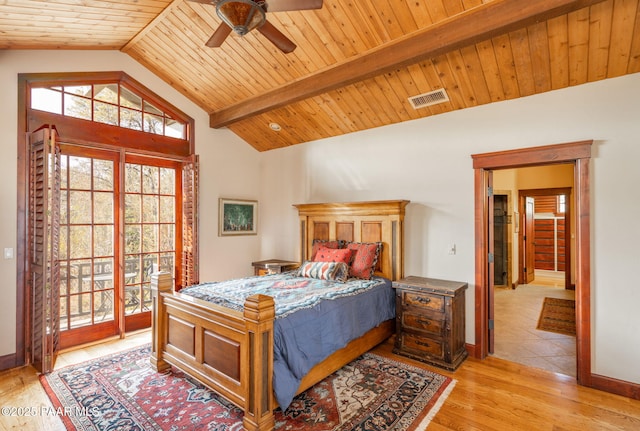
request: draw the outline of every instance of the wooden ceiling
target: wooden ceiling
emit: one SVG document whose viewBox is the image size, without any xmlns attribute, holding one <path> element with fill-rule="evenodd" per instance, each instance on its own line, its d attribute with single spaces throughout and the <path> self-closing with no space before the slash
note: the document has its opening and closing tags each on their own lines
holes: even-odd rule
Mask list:
<svg viewBox="0 0 640 431">
<path fill-rule="evenodd" d="M 0 49 L 100 49 L 121 50 L 151 70 L 207 112 L 212 127 L 227 127 L 259 151 L 263 151 L 485 104 L 536 94 L 627 74 L 640 72 L 640 0 L 404 0 L 325 0 L 322 10 L 267 13 L 267 19 L 298 45 L 293 53 L 283 54 L 256 30 L 245 36 L 230 35 L 221 48 L 209 48 L 204 45 L 220 23 L 213 6 L 182 0 L 0 0 Z M 415 110 L 407 98 L 438 89 L 445 89 L 450 101 Z M 270 130 L 269 123 L 279 123 L 281 131 Z"/>
</svg>

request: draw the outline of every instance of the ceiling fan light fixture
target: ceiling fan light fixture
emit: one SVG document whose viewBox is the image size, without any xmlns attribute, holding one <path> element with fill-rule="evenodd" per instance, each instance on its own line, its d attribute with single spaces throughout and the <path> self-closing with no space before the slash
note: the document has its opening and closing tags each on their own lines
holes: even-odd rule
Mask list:
<svg viewBox="0 0 640 431">
<path fill-rule="evenodd" d="M 220 0 L 216 6 L 216 14 L 236 33 L 243 36 L 252 30 L 263 25 L 266 19 L 265 9 L 263 7 L 265 1 L 239 0 Z"/>
</svg>

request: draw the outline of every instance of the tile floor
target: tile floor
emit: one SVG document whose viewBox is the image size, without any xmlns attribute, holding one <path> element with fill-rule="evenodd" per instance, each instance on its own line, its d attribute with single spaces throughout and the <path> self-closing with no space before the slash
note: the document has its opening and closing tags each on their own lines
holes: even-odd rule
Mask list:
<svg viewBox="0 0 640 431">
<path fill-rule="evenodd" d="M 495 357 L 575 377 L 576 373 L 576 342 L 575 337 L 536 329 L 544 297 L 574 299 L 574 291 L 564 289 L 564 279 L 543 278 L 538 277 L 532 283 L 525 285 L 519 285 L 516 289 L 500 288 L 495 288 Z"/>
</svg>

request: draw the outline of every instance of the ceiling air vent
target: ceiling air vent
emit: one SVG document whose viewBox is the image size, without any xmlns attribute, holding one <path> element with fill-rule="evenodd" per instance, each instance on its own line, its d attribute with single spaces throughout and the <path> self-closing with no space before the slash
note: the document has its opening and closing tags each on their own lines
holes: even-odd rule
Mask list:
<svg viewBox="0 0 640 431">
<path fill-rule="evenodd" d="M 415 110 L 417 109 L 449 101 L 448 95 L 444 89 L 439 89 L 434 91 L 407 98 Z"/>
</svg>

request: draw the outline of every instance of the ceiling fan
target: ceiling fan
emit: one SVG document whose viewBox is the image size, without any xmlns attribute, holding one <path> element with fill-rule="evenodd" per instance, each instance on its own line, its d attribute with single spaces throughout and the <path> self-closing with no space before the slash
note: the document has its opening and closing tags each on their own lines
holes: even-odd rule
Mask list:
<svg viewBox="0 0 640 431">
<path fill-rule="evenodd" d="M 220 47 L 232 30 L 239 35 L 243 36 L 254 29 L 256 29 L 284 53 L 292 52 L 297 46 L 274 26 L 266 20 L 266 12 L 272 12 L 306 10 L 323 8 L 323 0 L 268 0 L 264 1 L 254 0 L 190 0 L 198 3 L 215 5 L 217 14 L 223 21 L 206 43 L 207 47 Z"/>
</svg>

